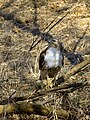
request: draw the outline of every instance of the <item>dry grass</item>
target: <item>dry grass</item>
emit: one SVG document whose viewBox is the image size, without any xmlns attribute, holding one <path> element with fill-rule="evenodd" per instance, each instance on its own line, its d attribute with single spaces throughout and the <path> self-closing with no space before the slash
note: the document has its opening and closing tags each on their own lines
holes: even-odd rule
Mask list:
<svg viewBox="0 0 90 120">
<path fill-rule="evenodd" d="M 31 95 L 38 89 L 38 85 L 37 87 L 39 77 L 38 58 L 40 53 L 44 48 L 47 43 L 45 41 L 41 41 L 37 46 L 30 51 L 29 50 L 32 43 L 37 37 L 39 34 L 39 38 L 40 40 L 40 36 L 43 32 L 43 29 L 58 15 L 57 19 L 54 23 L 61 18 L 64 14 L 65 13 L 59 13 L 59 9 L 65 5 L 67 4 L 67 2 L 58 0 L 56 2 L 53 0 L 44 1 L 44 3 L 40 0 L 37 1 L 37 9 L 35 9 L 35 5 L 34 1 L 24 0 L 2 0 L 0 3 L 0 58 L 0 99 L 6 99 L 10 97 L 12 95 L 13 96 L 18 96 Z M 90 3 L 87 3 L 84 1 L 79 3 L 79 2 L 74 4 L 74 5 L 70 10 L 70 12 L 67 17 L 66 17 L 57 25 L 50 31 L 50 35 L 55 38 L 56 38 L 62 42 L 64 46 L 65 51 L 65 64 L 61 71 L 60 75 L 64 74 L 82 59 L 87 59 L 87 57 L 90 57 L 90 21 L 90 10 L 88 6 L 90 6 Z M 89 109 L 90 111 L 90 86 L 85 87 L 80 89 L 74 92 L 69 94 L 65 99 L 65 95 L 60 95 L 54 94 L 50 96 L 46 96 L 39 99 L 41 100 L 36 102 L 39 103 L 41 102 L 42 104 L 44 101 L 46 106 L 51 106 L 52 104 L 53 110 L 53 115 L 51 119 L 55 120 L 56 118 L 57 120 L 57 115 L 55 114 L 55 110 L 59 108 L 63 108 L 64 109 L 69 110 L 73 109 L 74 113 L 76 111 L 77 116 L 79 120 L 83 120 L 81 119 L 86 118 L 86 120 L 89 120 L 90 114 Z M 90 78 L 90 66 L 87 66 L 87 67 L 77 74 L 73 76 L 70 79 L 70 83 L 73 79 L 74 81 L 78 81 L 87 79 L 89 82 Z M 26 115 L 9 115 L 7 120 L 11 119 L 20 120 L 34 120 L 36 119 L 41 120 L 47 120 L 47 118 L 33 115 L 28 116 Z M 3 115 L 0 119 L 4 119 L 7 117 Z M 50 100 L 49 103 L 45 102 Z M 15 94 L 13 95 L 11 94 L 15 92 Z M 88 29 L 85 31 L 86 27 Z M 86 114 L 89 112 L 89 115 Z M 52 98 L 54 98 L 53 102 Z M 64 103 L 63 101 L 64 98 Z"/>
</svg>

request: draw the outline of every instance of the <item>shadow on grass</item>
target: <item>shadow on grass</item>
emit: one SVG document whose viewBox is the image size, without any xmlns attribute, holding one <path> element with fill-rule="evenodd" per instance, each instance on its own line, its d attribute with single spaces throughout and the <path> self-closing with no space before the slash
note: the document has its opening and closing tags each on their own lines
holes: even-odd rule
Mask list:
<svg viewBox="0 0 90 120">
<path fill-rule="evenodd" d="M 25 31 L 28 32 L 32 33 L 33 36 L 37 36 L 36 35 L 41 37 L 41 39 L 47 41 L 48 43 L 49 40 L 53 40 L 53 36 L 51 34 L 47 33 L 45 33 L 41 32 L 40 27 L 39 29 L 39 24 L 36 22 L 38 21 L 37 14 L 38 16 L 37 11 L 37 4 L 36 0 L 33 1 L 34 9 L 34 16 L 32 21 L 33 21 L 32 25 L 33 23 L 33 28 L 32 28 L 29 26 L 25 24 L 19 19 L 15 17 L 16 11 L 14 11 L 11 13 L 4 13 L 1 9 L 0 14 L 0 16 L 4 18 L 6 20 L 10 21 L 11 23 L 25 32 Z M 68 52 L 64 47 L 63 49 L 65 54 L 64 54 L 66 58 L 70 61 L 72 65 L 74 65 L 82 61 L 83 61 L 83 57 L 79 54 L 75 54 L 74 52 L 76 48 L 76 46 L 79 44 L 77 43 L 75 47 L 73 52 Z M 9 7 L 11 3 L 10 4 L 9 2 L 7 7 Z M 14 0 L 11 1 L 13 2 Z"/>
</svg>

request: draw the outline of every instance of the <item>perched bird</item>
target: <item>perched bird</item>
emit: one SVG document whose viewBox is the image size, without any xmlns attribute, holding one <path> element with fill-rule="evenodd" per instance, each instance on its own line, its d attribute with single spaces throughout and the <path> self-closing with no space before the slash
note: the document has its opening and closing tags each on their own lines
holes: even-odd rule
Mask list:
<svg viewBox="0 0 90 120">
<path fill-rule="evenodd" d="M 42 80 L 46 79 L 49 80 L 49 78 L 53 78 L 56 79 L 56 77 L 62 66 L 63 66 L 64 58 L 62 54 L 62 44 L 57 40 L 53 40 L 53 41 L 48 43 L 48 45 L 46 49 L 40 53 L 39 60 L 39 64 L 40 74 L 40 78 L 38 79 Z"/>
</svg>

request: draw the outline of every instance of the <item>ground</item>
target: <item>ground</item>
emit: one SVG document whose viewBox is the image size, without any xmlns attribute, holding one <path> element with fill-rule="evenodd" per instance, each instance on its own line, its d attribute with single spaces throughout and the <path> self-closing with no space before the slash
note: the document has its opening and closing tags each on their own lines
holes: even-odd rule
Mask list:
<svg viewBox="0 0 90 120">
<path fill-rule="evenodd" d="M 44 49 L 46 44 L 47 44 L 45 40 L 43 40 L 45 34 L 49 29 L 50 31 L 49 32 L 47 36 L 47 39 L 52 37 L 59 40 L 59 41 L 63 43 L 64 49 L 64 67 L 62 68 L 59 76 L 63 75 L 64 74 L 73 67 L 77 64 L 90 57 L 90 1 L 88 0 L 33 0 L 4 0 L 0 1 L 0 98 L 1 100 L 9 98 L 12 94 L 12 97 L 16 96 L 20 96 L 31 95 L 38 89 L 39 72 L 38 63 L 38 59 L 40 52 Z M 78 109 L 78 119 L 85 120 L 83 119 L 89 120 L 90 114 L 89 109 L 90 111 L 90 65 L 89 65 L 83 69 L 78 73 L 73 76 L 71 76 L 68 82 L 87 80 L 89 83 L 89 85 L 74 92 L 69 94 L 69 100 L 70 98 L 69 104 L 73 107 L 77 109 Z M 53 106 L 54 110 L 61 107 L 65 110 L 65 104 L 63 108 L 62 98 L 54 94 L 54 102 L 52 106 Z M 17 119 L 23 119 L 21 120 L 30 119 L 47 119 L 46 117 L 42 117 L 33 115 L 29 116 L 24 116 L 26 115 L 20 116 L 13 115 L 13 117 L 17 117 Z M 68 14 L 55 26 L 50 30 L 51 27 L 52 26 L 62 17 L 67 13 L 68 11 Z M 34 40 L 36 40 L 34 44 L 41 39 L 41 40 L 34 48 L 30 50 L 32 44 Z M 50 96 L 46 96 L 46 97 L 41 99 L 41 101 L 46 100 L 48 100 Z M 55 21 L 46 29 L 45 29 L 52 21 L 53 20 Z M 46 106 L 51 105 L 51 103 L 47 103 Z M 52 118 L 55 119 L 55 113 Z M 67 9 L 63 9 L 61 8 L 69 8 Z M 1 117 L 0 119 L 4 118 L 5 117 Z M 13 95 L 14 91 L 16 93 Z M 8 116 L 9 120 L 10 116 Z"/>
</svg>

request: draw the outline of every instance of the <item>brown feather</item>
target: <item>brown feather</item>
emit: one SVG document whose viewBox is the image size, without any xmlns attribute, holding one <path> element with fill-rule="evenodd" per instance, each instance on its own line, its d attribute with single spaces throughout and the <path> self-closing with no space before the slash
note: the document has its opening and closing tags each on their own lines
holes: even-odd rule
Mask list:
<svg viewBox="0 0 90 120">
<path fill-rule="evenodd" d="M 42 52 L 41 53 L 39 59 L 39 69 L 41 70 L 45 69 L 45 63 L 44 58 L 46 54 L 46 52 L 48 48 L 48 47 Z"/>
</svg>

